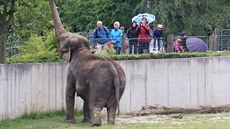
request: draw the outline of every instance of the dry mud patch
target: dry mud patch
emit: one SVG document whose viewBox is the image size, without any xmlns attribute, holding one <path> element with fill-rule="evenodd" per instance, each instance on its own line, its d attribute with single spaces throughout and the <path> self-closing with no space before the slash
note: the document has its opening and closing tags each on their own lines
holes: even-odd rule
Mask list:
<svg viewBox="0 0 230 129">
<path fill-rule="evenodd" d="M 152 115 L 140 116 L 122 115 L 116 118 L 116 124 L 133 124 L 137 123 L 154 124 L 163 124 L 168 123 L 180 125 L 181 124 L 191 123 L 195 123 L 214 122 L 225 122 L 230 121 L 230 114 L 229 112 L 227 113 L 208 114 L 178 114 L 162 115 L 150 114 Z"/>
<path fill-rule="evenodd" d="M 145 105 L 147 106 L 142 106 L 142 109 L 138 111 L 132 112 L 125 115 L 120 115 L 120 116 L 116 118 L 116 123 L 119 124 L 132 124 L 136 123 L 157 124 L 162 124 L 166 123 L 177 124 L 198 123 L 213 123 L 230 122 L 230 105 L 212 106 L 207 106 L 203 107 L 201 106 L 196 108 L 192 108 L 186 109 L 188 108 L 182 108 L 174 107 L 170 108 L 158 105 Z"/>
</svg>

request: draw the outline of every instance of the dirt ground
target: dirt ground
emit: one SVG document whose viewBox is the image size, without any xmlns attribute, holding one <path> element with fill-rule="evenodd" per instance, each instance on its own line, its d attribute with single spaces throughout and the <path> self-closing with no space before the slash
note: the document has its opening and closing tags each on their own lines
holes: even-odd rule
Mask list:
<svg viewBox="0 0 230 129">
<path fill-rule="evenodd" d="M 129 123 L 140 123 L 161 124 L 168 123 L 177 124 L 193 123 L 212 122 L 230 122 L 230 105 L 225 105 L 213 107 L 211 106 L 193 108 L 189 109 L 179 108 L 170 108 L 158 105 L 147 105 L 142 107 L 143 108 L 138 111 L 132 112 L 125 115 L 120 115 L 120 116 L 116 118 L 116 123 L 124 124 Z"/>
<path fill-rule="evenodd" d="M 159 124 L 170 123 L 180 125 L 178 124 L 193 123 L 200 123 L 208 121 L 209 122 L 225 122 L 230 121 L 230 113 L 219 113 L 215 114 L 178 114 L 162 115 L 158 115 L 154 114 L 145 116 L 138 116 L 122 115 L 116 118 L 116 123 L 118 124 L 135 123 L 144 123 Z"/>
</svg>

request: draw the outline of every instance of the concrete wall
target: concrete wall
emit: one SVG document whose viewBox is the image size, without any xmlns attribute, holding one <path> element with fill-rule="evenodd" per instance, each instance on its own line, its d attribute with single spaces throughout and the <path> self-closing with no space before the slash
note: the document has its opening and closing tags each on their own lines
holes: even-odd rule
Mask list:
<svg viewBox="0 0 230 129">
<path fill-rule="evenodd" d="M 172 59 L 132 60 L 134 61 L 117 61 L 125 70 L 127 81 L 127 87 L 120 103 L 121 108 L 121 112 L 128 112 L 141 109 L 142 106 L 147 104 L 149 105 L 158 104 L 173 107 L 192 107 L 210 105 L 215 105 L 230 104 L 230 57 L 214 57 L 210 58 L 194 58 Z M 66 77 L 68 66 L 66 63 L 50 63 L 46 64 L 20 64 L 0 65 L 0 119 L 13 118 L 19 116 L 25 112 L 46 111 L 58 110 L 65 107 L 65 100 L 64 96 L 66 83 Z M 76 104 L 76 108 L 82 109 L 82 100 L 77 97 Z"/>
</svg>

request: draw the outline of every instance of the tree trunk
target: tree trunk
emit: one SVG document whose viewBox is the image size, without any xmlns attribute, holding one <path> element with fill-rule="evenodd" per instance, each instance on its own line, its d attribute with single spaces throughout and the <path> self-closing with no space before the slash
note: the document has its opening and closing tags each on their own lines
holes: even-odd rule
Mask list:
<svg viewBox="0 0 230 129">
<path fill-rule="evenodd" d="M 6 2 L 3 7 L 2 22 L 2 23 L 1 27 L 2 25 L 1 32 L 2 30 L 1 35 L 2 33 L 1 38 L 1 52 L 0 50 L 1 54 L 0 59 L 0 63 L 4 63 L 3 64 L 5 63 L 5 59 L 6 45 L 7 33 L 6 28 L 7 28 L 6 24 L 7 20 L 7 7 Z"/>
<path fill-rule="evenodd" d="M 4 2 L 3 9 L 2 17 L 1 28 L 2 26 L 1 31 L 1 42 L 0 57 L 0 63 L 5 63 L 6 53 L 6 47 L 7 35 L 8 29 L 12 21 L 15 10 L 15 0 L 10 0 L 12 1 L 8 1 Z M 9 6 L 9 10 L 8 8 Z"/>
<path fill-rule="evenodd" d="M 2 29 L 3 32 L 0 33 L 2 33 L 1 38 L 1 52 L 0 63 L 4 64 L 5 63 L 5 59 L 6 47 L 7 31 L 6 33 L 5 29 Z"/>
</svg>

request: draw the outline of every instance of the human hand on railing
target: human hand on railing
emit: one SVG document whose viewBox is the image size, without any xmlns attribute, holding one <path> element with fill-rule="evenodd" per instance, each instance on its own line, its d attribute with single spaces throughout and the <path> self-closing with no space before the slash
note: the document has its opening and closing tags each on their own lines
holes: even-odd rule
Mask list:
<svg viewBox="0 0 230 129">
<path fill-rule="evenodd" d="M 94 49 L 98 50 L 97 49 L 99 48 L 98 45 L 94 45 Z"/>
</svg>

